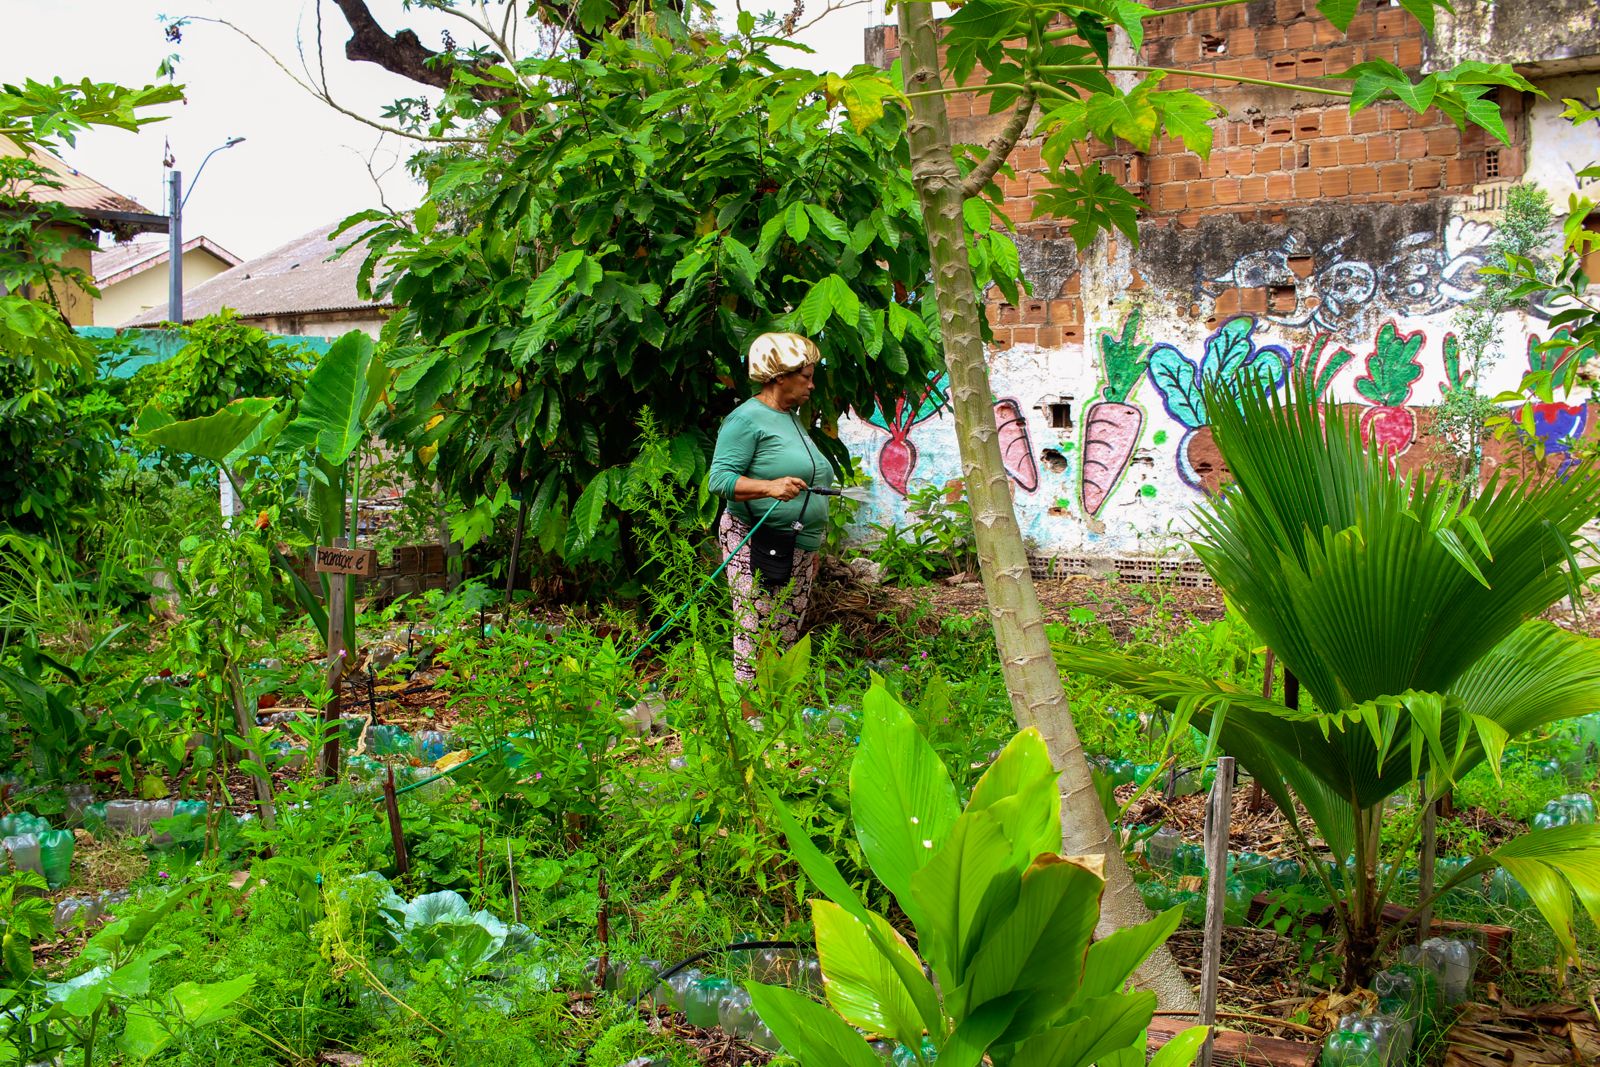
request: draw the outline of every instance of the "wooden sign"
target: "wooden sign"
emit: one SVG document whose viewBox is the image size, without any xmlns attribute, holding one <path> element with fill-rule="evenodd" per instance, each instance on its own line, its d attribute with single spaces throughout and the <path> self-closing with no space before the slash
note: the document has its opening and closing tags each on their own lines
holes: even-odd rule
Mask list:
<svg viewBox="0 0 1600 1067">
<path fill-rule="evenodd" d="M 315 570 L 320 573 L 348 574 L 363 577 L 371 577 L 375 574 L 377 565 L 377 554 L 375 549 L 366 548 L 326 547 L 319 546 L 315 550 Z"/>
</svg>

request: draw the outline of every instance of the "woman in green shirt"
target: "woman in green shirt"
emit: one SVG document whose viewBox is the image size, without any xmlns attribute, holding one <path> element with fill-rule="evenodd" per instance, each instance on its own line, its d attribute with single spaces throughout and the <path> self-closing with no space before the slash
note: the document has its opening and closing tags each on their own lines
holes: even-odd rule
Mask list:
<svg viewBox="0 0 1600 1067">
<path fill-rule="evenodd" d="M 831 485 L 831 467 L 813 444 L 795 412 L 811 395 L 820 352 L 812 341 L 796 334 L 779 333 L 757 336 L 749 351 L 749 374 L 760 390 L 726 417 L 719 433 L 708 479 L 709 490 L 728 501 L 718 529 L 723 554 L 731 556 L 726 569 L 734 601 L 736 630 L 733 642 L 734 678 L 742 683 L 754 680 L 758 641 L 763 633 L 770 632 L 782 648 L 792 644 L 800 632 L 819 560 L 818 554 L 827 520 L 827 498 L 811 491 Z M 743 548 L 734 552 L 770 507 L 771 512 Z"/>
</svg>

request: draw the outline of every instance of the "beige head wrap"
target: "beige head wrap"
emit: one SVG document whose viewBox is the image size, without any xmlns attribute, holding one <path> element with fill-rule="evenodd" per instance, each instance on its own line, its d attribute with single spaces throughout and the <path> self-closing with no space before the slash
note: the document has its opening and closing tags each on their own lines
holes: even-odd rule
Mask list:
<svg viewBox="0 0 1600 1067">
<path fill-rule="evenodd" d="M 751 343 L 748 356 L 749 377 L 756 383 L 766 383 L 782 375 L 803 369 L 820 361 L 821 353 L 817 346 L 808 338 L 792 333 L 767 333 L 759 336 Z"/>
</svg>

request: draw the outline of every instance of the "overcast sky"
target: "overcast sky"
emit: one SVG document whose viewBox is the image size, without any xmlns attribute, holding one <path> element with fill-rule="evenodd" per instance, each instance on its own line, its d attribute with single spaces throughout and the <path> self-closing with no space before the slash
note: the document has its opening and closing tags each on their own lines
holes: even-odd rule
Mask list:
<svg viewBox="0 0 1600 1067">
<path fill-rule="evenodd" d="M 192 23 L 176 46 L 166 41 L 159 15 L 224 17 L 247 31 L 298 73 L 302 43 L 311 62 L 315 37 L 315 0 L 0 0 L 6 31 L 0 35 L 0 80 L 85 78 L 137 86 L 154 82 L 159 61 L 174 50 L 181 54 L 177 78 L 186 88 L 187 102 L 166 108 L 169 118 L 134 134 L 111 130 L 90 131 L 62 154 L 77 169 L 155 212 L 165 211 L 165 143 L 188 181 L 206 153 L 232 136 L 246 141 L 213 157 L 184 208 L 185 237 L 205 235 L 244 259 L 378 203 L 379 191 L 367 167 L 379 172 L 384 197 L 395 208 L 415 205 L 421 193 L 401 166 L 411 146 L 337 113 L 299 88 L 258 50 L 225 26 Z M 342 57 L 348 28 L 332 0 L 323 0 L 323 38 L 329 82 L 339 102 L 375 118 L 387 101 L 417 93 L 418 86 L 368 63 L 352 64 Z M 880 3 L 834 12 L 800 37 L 817 55 L 793 54 L 795 64 L 842 71 L 862 61 L 864 29 L 884 20 Z M 469 39 L 462 22 L 434 13 L 403 10 L 401 0 L 372 0 L 370 7 L 388 31 L 411 25 L 431 48 L 447 26 L 460 42 Z M 756 11 L 791 5 L 754 0 L 745 6 Z M 809 0 L 812 12 L 822 9 L 824 0 Z"/>
</svg>

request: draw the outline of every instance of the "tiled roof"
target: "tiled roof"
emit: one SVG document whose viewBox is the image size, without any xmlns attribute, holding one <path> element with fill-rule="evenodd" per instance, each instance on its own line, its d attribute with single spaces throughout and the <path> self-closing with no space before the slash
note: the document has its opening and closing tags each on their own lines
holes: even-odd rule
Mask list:
<svg viewBox="0 0 1600 1067">
<path fill-rule="evenodd" d="M 110 189 L 72 167 L 61 159 L 43 150 L 35 149 L 30 154 L 61 183 L 61 188 L 36 186 L 26 190 L 32 198 L 42 201 L 57 201 L 91 218 L 106 213 L 149 216 L 164 219 L 164 215 L 150 210 L 132 199 Z M 21 156 L 28 153 L 7 137 L 0 137 L 0 155 Z"/>
<path fill-rule="evenodd" d="M 363 242 L 338 258 L 332 258 L 338 248 L 352 239 L 347 233 L 336 242 L 327 237 L 336 224 L 326 224 L 273 251 L 233 267 L 184 293 L 184 320 L 188 322 L 216 313 L 225 306 L 246 317 L 393 307 L 392 301 L 364 301 L 357 295 L 356 278 L 367 251 Z M 155 308 L 124 324 L 129 327 L 154 325 L 165 321 L 165 308 Z"/>
<path fill-rule="evenodd" d="M 150 238 L 139 238 L 92 253 L 92 271 L 97 286 L 103 288 L 157 266 L 165 267 L 169 258 L 169 242 L 165 236 Z M 202 249 L 221 261 L 231 266 L 241 264 L 241 259 L 202 235 L 184 242 L 184 253 Z"/>
</svg>

